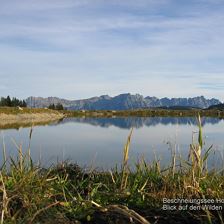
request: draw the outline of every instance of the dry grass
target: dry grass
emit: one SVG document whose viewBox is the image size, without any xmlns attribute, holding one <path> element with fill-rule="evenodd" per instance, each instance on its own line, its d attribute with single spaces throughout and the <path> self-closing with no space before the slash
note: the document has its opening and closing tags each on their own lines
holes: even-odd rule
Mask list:
<svg viewBox="0 0 224 224">
<path fill-rule="evenodd" d="M 23 108 L 23 110 L 22 111 L 17 108 L 2 107 L 1 109 L 0 107 L 0 128 L 2 129 L 12 127 L 20 127 L 29 126 L 33 124 L 43 124 L 58 120 L 64 118 L 65 116 L 63 113 L 56 111 L 45 109 L 33 109 Z"/>
</svg>

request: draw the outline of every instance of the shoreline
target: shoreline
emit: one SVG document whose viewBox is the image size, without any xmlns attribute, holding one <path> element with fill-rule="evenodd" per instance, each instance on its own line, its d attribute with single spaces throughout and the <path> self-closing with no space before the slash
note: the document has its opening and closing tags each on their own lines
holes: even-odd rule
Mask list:
<svg viewBox="0 0 224 224">
<path fill-rule="evenodd" d="M 33 125 L 43 125 L 48 124 L 52 122 L 60 120 L 67 117 L 86 117 L 97 118 L 102 117 L 106 118 L 125 117 L 197 117 L 199 113 L 201 117 L 215 117 L 220 119 L 224 118 L 224 111 L 216 110 L 204 110 L 200 109 L 184 110 L 155 109 L 144 109 L 120 111 L 108 110 L 84 110 L 76 111 L 60 110 L 62 111 L 48 109 L 44 108 L 22 108 L 0 107 L 0 129 L 27 127 Z"/>
<path fill-rule="evenodd" d="M 0 129 L 4 129 L 12 127 L 20 127 L 34 125 L 48 124 L 48 123 L 62 119 L 66 116 L 62 113 L 57 111 L 50 111 L 52 110 L 44 111 L 39 109 L 37 110 L 29 109 L 25 108 L 23 111 L 19 111 L 15 108 L 11 109 L 11 110 L 7 108 L 6 110 L 4 107 L 4 111 L 0 109 Z"/>
</svg>

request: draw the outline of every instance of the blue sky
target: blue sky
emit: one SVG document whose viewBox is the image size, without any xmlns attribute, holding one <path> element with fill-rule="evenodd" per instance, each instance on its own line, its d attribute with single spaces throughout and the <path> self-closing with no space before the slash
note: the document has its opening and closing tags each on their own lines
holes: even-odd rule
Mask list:
<svg viewBox="0 0 224 224">
<path fill-rule="evenodd" d="M 55 96 L 71 99 L 77 99 L 106 94 L 113 96 L 122 93 L 139 93 L 145 96 L 170 97 L 188 97 L 203 95 L 210 98 L 214 97 L 224 100 L 224 15 L 224 0 L 109 0 L 12 0 L 8 1 L 0 0 L 0 96 L 10 95 L 25 98 L 31 95 L 44 97 Z"/>
</svg>

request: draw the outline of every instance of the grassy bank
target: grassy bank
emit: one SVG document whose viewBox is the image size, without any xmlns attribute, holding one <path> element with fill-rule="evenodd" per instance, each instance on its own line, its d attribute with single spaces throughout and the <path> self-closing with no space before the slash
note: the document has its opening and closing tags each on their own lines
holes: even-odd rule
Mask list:
<svg viewBox="0 0 224 224">
<path fill-rule="evenodd" d="M 46 113 L 51 114 L 60 114 L 64 116 L 71 117 L 87 116 L 88 117 L 106 117 L 121 116 L 119 117 L 126 116 L 138 116 L 142 117 L 151 116 L 164 116 L 187 117 L 194 117 L 198 115 L 199 114 L 202 116 L 213 117 L 217 117 L 224 118 L 224 110 L 212 109 L 165 109 L 159 108 L 143 109 L 121 110 L 73 110 L 75 111 L 67 110 L 53 110 L 45 108 L 22 108 L 22 110 L 17 107 L 0 107 L 0 114 L 10 115 L 27 114 L 42 114 Z"/>
<path fill-rule="evenodd" d="M 57 114 L 62 113 L 63 115 L 63 111 L 51 110 L 52 109 L 42 108 L 27 108 L 11 107 L 0 107 L 0 114 L 10 115 L 27 114 L 40 114 L 44 113 Z"/>
<path fill-rule="evenodd" d="M 201 116 L 208 117 L 213 117 L 224 118 L 224 111 L 216 110 L 217 109 L 211 110 L 196 109 L 186 110 L 179 110 L 159 109 L 141 109 L 137 110 L 126 110 L 122 111 L 100 110 L 96 111 L 92 110 L 88 111 L 89 110 L 75 111 L 64 111 L 64 112 L 67 116 L 74 117 L 84 117 L 82 116 L 89 117 L 128 117 L 126 116 L 132 117 L 130 116 L 137 117 L 194 117 L 198 115 L 199 113 Z"/>
<path fill-rule="evenodd" d="M 3 148 L 3 156 L 7 162 L 1 167 L 0 176 L 0 199 L 1 223 L 56 223 L 95 223 L 99 224 L 116 223 L 144 223 L 223 223 L 224 213 L 224 174 L 223 170 L 207 170 L 207 160 L 213 148 L 203 149 L 202 131 L 199 117 L 199 134 L 197 142 L 190 144 L 189 158 L 188 162 L 183 160 L 173 152 L 169 167 L 162 168 L 158 159 L 148 165 L 144 160 L 137 162 L 134 170 L 130 170 L 128 164 L 129 147 L 131 139 L 132 130 L 124 147 L 123 160 L 121 168 L 115 168 L 110 171 L 101 172 L 91 169 L 85 170 L 73 164 L 58 164 L 48 169 L 44 169 L 32 163 L 29 150 L 26 155 L 22 153 L 22 149 L 18 145 L 18 159 L 13 159 L 6 156 Z M 198 199 L 207 200 L 219 200 L 220 204 L 210 203 L 210 205 L 219 206 L 215 208 L 203 209 L 203 205 L 209 205 L 209 203 L 197 205 Z M 168 202 L 169 199 L 191 199 L 195 202 L 188 201 L 188 203 L 180 202 Z M 196 210 L 190 209 L 194 206 L 199 206 Z"/>
<path fill-rule="evenodd" d="M 5 129 L 13 127 L 13 128 L 26 127 L 34 125 L 41 125 L 46 124 L 53 121 L 56 121 L 65 117 L 65 115 L 63 112 L 59 112 L 54 110 L 42 109 L 38 109 L 22 108 L 22 109 L 14 107 L 0 107 L 0 129 Z"/>
</svg>

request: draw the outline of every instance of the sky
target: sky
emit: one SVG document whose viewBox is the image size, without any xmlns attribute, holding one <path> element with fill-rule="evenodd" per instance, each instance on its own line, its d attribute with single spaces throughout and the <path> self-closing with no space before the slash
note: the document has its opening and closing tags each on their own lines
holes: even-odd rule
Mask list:
<svg viewBox="0 0 224 224">
<path fill-rule="evenodd" d="M 108 94 L 113 96 L 123 93 L 140 94 L 144 96 L 169 97 L 190 97 L 203 95 L 208 98 L 217 98 L 224 102 L 224 5 L 224 0 L 6 0 L 0 0 L 0 96 L 15 96 L 19 98 L 25 98 L 31 96 L 39 96 L 43 97 L 54 96 L 69 99 L 79 99 Z"/>
</svg>

